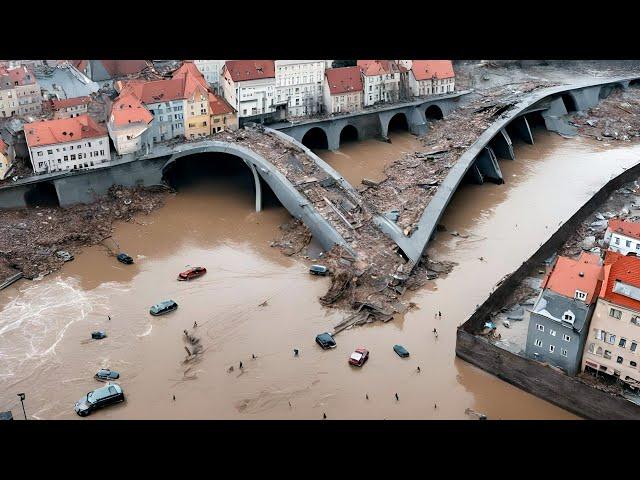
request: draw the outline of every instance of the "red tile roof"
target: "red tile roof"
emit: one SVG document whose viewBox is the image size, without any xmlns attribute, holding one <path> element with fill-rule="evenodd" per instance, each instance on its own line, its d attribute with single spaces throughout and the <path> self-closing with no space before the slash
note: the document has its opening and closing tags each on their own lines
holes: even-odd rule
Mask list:
<svg viewBox="0 0 640 480">
<path fill-rule="evenodd" d="M 139 98 L 142 102 L 146 104 L 164 102 L 168 102 L 173 100 L 184 99 L 184 78 L 149 81 L 137 80 L 123 82 L 121 92 L 128 90 Z"/>
<path fill-rule="evenodd" d="M 586 304 L 591 304 L 592 299 L 597 295 L 603 275 L 603 268 L 600 264 L 600 258 L 596 255 L 583 252 L 577 260 L 559 256 L 554 266 L 543 282 L 543 288 L 547 288 L 559 294 L 569 298 L 574 298 L 576 290 L 587 293 Z"/>
<path fill-rule="evenodd" d="M 52 100 L 52 106 L 55 110 L 84 104 L 88 104 L 91 102 L 91 98 L 87 96 L 80 97 L 75 97 L 67 99 L 61 100 Z"/>
<path fill-rule="evenodd" d="M 413 60 L 411 69 L 417 81 L 418 80 L 437 79 L 450 78 L 455 76 L 451 60 Z"/>
<path fill-rule="evenodd" d="M 1 153 L 6 155 L 8 152 L 8 146 L 1 138 L 0 141 L 0 153 Z"/>
<path fill-rule="evenodd" d="M 365 76 L 375 76 L 387 74 L 396 73 L 400 71 L 398 65 L 395 61 L 391 60 L 358 60 L 357 65 L 361 70 Z"/>
<path fill-rule="evenodd" d="M 354 66 L 352 67 L 347 67 L 326 69 L 325 72 L 331 96 L 345 93 L 363 91 L 363 85 L 359 67 Z"/>
<path fill-rule="evenodd" d="M 87 60 L 71 60 L 70 63 L 78 70 L 82 72 L 85 68 L 87 65 L 89 61 Z"/>
<path fill-rule="evenodd" d="M 635 310 L 640 312 L 640 302 L 624 295 L 613 292 L 616 280 L 632 286 L 640 288 L 640 258 L 635 256 L 625 256 L 613 251 L 607 251 L 605 257 L 605 278 L 600 292 L 599 297 L 611 302 L 617 305 Z"/>
<path fill-rule="evenodd" d="M 22 65 L 15 68 L 0 68 L 0 74 L 4 77 L 0 83 L 4 86 L 8 85 L 12 87 L 16 85 L 16 81 L 18 86 L 31 85 L 35 84 L 36 80 L 35 76 L 26 66 Z"/>
<path fill-rule="evenodd" d="M 640 223 L 628 222 L 623 220 L 617 219 L 610 219 L 608 223 L 608 231 L 617 233 L 637 239 L 640 239 Z"/>
<path fill-rule="evenodd" d="M 113 103 L 111 111 L 112 121 L 115 126 L 118 127 L 134 123 L 144 123 L 149 124 L 153 119 L 153 115 L 145 108 L 137 97 L 128 91 L 126 91 L 117 98 Z"/>
<path fill-rule="evenodd" d="M 265 78 L 275 78 L 275 64 L 274 60 L 229 60 L 225 62 L 225 69 L 229 71 L 232 79 L 235 82 L 254 80 Z"/>
<path fill-rule="evenodd" d="M 236 111 L 224 98 L 217 96 L 210 92 L 209 92 L 208 96 L 209 100 L 209 104 L 211 111 L 211 115 L 219 115 L 223 114 L 232 113 Z"/>
<path fill-rule="evenodd" d="M 66 119 L 51 120 L 39 121 L 25 124 L 24 129 L 27 143 L 29 147 L 48 145 L 67 142 L 76 141 L 88 138 L 98 137 L 107 135 L 106 129 L 96 124 L 94 120 L 86 114 L 77 117 Z"/>
<path fill-rule="evenodd" d="M 195 64 L 191 61 L 185 60 L 179 68 L 175 70 L 172 74 L 172 78 L 180 78 L 185 77 L 192 76 L 194 80 L 207 90 L 209 88 L 208 84 L 206 80 Z"/>
</svg>

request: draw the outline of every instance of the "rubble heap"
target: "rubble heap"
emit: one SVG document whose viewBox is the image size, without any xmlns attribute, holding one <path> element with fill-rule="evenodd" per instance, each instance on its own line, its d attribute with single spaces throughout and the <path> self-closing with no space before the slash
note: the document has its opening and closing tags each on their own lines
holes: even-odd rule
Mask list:
<svg viewBox="0 0 640 480">
<path fill-rule="evenodd" d="M 130 221 L 134 215 L 141 213 L 147 214 L 163 205 L 168 190 L 160 187 L 146 188 L 141 187 L 129 188 L 115 186 L 110 188 L 107 195 L 88 205 L 77 205 L 67 208 L 56 207 L 0 210 L 0 279 L 6 278 L 20 271 L 30 279 L 53 272 L 61 267 L 64 261 L 56 255 L 57 251 L 63 250 L 74 253 L 84 246 L 97 244 L 110 237 L 115 220 Z"/>
<path fill-rule="evenodd" d="M 626 90 L 616 89 L 606 98 L 600 101 L 598 105 L 592 108 L 587 112 L 578 112 L 572 115 L 570 123 L 578 128 L 578 134 L 595 138 L 600 141 L 606 140 L 613 140 L 630 142 L 640 140 L 640 87 L 630 87 Z"/>
</svg>

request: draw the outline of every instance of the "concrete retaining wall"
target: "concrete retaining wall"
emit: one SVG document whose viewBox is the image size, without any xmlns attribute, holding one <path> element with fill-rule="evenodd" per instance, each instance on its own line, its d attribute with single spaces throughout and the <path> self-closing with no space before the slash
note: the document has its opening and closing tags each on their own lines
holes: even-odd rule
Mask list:
<svg viewBox="0 0 640 480">
<path fill-rule="evenodd" d="M 486 371 L 537 396 L 586 418 L 599 419 L 640 419 L 640 406 L 623 399 L 595 389 L 583 384 L 576 379 L 563 374 L 543 365 L 539 362 L 515 355 L 490 343 L 486 339 L 473 335 L 482 329 L 485 322 L 490 318 L 490 314 L 503 306 L 506 300 L 535 267 L 540 265 L 560 248 L 584 220 L 594 213 L 613 191 L 627 183 L 640 177 L 640 163 L 628 169 L 607 183 L 571 217 L 528 259 L 501 284 L 458 330 L 456 348 L 456 355 Z"/>
</svg>

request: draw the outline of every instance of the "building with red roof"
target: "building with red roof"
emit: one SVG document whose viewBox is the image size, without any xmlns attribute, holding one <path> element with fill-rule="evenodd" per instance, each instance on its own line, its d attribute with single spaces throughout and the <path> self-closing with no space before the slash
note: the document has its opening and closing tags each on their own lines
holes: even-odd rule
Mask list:
<svg viewBox="0 0 640 480">
<path fill-rule="evenodd" d="M 609 243 L 608 249 L 615 252 L 618 252 L 624 255 L 628 255 L 629 253 L 640 254 L 640 223 L 631 222 L 619 219 L 610 219 L 608 223 L 608 227 L 605 233 L 604 241 Z"/>
<path fill-rule="evenodd" d="M 107 128 L 117 153 L 121 155 L 132 153 L 142 150 L 148 151 L 153 146 L 149 134 L 150 127 L 154 117 L 136 95 L 127 90 L 119 95 L 119 96 L 113 103 L 111 107 L 111 112 L 107 124 Z"/>
<path fill-rule="evenodd" d="M 275 98 L 275 60 L 227 60 L 222 70 L 221 77 L 222 89 L 224 97 L 227 101 L 238 113 L 238 117 L 241 118 L 271 114 L 276 111 Z"/>
<path fill-rule="evenodd" d="M 87 96 L 80 97 L 77 97 L 59 100 L 51 100 L 51 111 L 52 109 L 54 119 L 67 118 L 72 118 L 87 113 L 88 106 L 91 102 L 91 98 Z"/>
<path fill-rule="evenodd" d="M 598 296 L 603 280 L 603 267 L 601 259 L 596 255 L 583 252 L 577 260 L 566 257 L 558 257 L 542 283 L 542 290 L 533 307 L 529 312 L 529 321 L 525 354 L 531 359 L 550 364 L 563 370 L 569 375 L 576 375 L 580 370 L 584 345 L 589 331 L 589 323 L 596 306 Z"/>
<path fill-rule="evenodd" d="M 352 112 L 358 111 L 363 108 L 363 96 L 364 90 L 361 71 L 357 65 L 352 67 L 332 68 L 325 70 L 325 76 L 323 86 L 323 99 L 326 111 L 329 113 Z"/>
<path fill-rule="evenodd" d="M 450 93 L 455 90 L 455 74 L 453 68 L 452 60 L 405 60 L 400 63 L 407 68 L 406 79 L 407 77 L 407 88 L 411 96 L 418 97 L 439 94 Z"/>
<path fill-rule="evenodd" d="M 89 115 L 85 114 L 72 118 L 38 121 L 25 124 L 24 128 L 25 136 L 33 168 L 35 173 L 46 173 L 58 171 L 92 168 L 102 166 L 111 160 L 108 134 L 106 128 L 99 126 Z"/>
<path fill-rule="evenodd" d="M 7 177 L 11 170 L 13 165 L 14 156 L 11 147 L 4 142 L 2 138 L 0 138 L 0 180 L 3 180 Z"/>
<path fill-rule="evenodd" d="M 591 323 L 590 332 L 585 346 L 582 367 L 584 371 L 606 374 L 618 379 L 637 389 L 640 385 L 640 374 L 638 368 L 639 358 L 638 345 L 640 341 L 640 258 L 607 250 L 604 261 L 604 278 Z"/>
<path fill-rule="evenodd" d="M 5 118 L 13 116 L 39 115 L 42 111 L 42 96 L 40 87 L 33 72 L 24 65 L 13 67 L 0 67 L 0 117 Z"/>
<path fill-rule="evenodd" d="M 358 60 L 357 65 L 360 69 L 363 80 L 364 94 L 364 106 L 371 106 L 379 103 L 392 102 L 396 102 L 400 100 L 400 90 L 401 72 L 399 64 L 394 60 Z"/>
</svg>

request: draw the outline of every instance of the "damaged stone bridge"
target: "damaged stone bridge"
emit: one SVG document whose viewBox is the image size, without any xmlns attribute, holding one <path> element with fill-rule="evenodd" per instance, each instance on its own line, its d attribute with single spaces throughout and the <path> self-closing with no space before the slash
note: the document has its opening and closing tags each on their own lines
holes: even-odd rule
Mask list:
<svg viewBox="0 0 640 480">
<path fill-rule="evenodd" d="M 388 222 L 380 223 L 379 227 L 392 238 L 410 260 L 415 262 L 419 260 L 436 230 L 437 225 L 457 189 L 465 177 L 480 184 L 486 181 L 500 183 L 504 182 L 497 158 L 515 160 L 512 138 L 518 138 L 529 144 L 535 143 L 530 122 L 542 123 L 548 130 L 567 136 L 571 136 L 577 133 L 577 128 L 568 123 L 564 117 L 568 113 L 586 110 L 596 105 L 618 88 L 626 89 L 631 85 L 640 85 L 640 76 L 596 80 L 580 84 L 558 86 L 536 90 L 528 94 L 520 101 L 512 105 L 508 105 L 495 122 L 468 148 L 451 168 L 424 210 L 416 227 L 410 236 L 405 236 L 401 230 Z"/>
<path fill-rule="evenodd" d="M 330 150 L 338 150 L 344 141 L 377 138 L 387 139 L 389 131 L 395 128 L 407 130 L 416 135 L 424 134 L 427 130 L 429 121 L 443 118 L 457 106 L 461 97 L 469 93 L 467 90 L 414 101 L 371 108 L 363 111 L 343 114 L 336 114 L 327 118 L 307 120 L 296 123 L 287 122 L 271 125 L 270 127 L 288 135 L 309 148 L 326 148 Z"/>
</svg>

